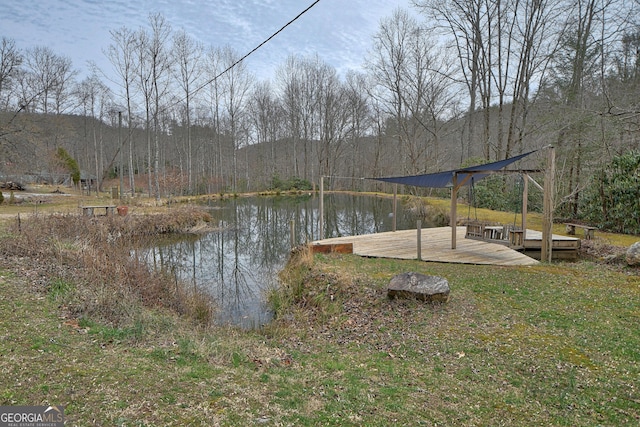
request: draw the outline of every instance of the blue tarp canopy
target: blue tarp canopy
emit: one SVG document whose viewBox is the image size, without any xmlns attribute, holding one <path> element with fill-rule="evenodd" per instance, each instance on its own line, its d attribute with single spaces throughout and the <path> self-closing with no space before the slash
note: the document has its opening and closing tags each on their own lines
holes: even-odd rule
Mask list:
<svg viewBox="0 0 640 427">
<path fill-rule="evenodd" d="M 471 177 L 473 177 L 473 183 L 491 174 L 481 172 L 483 171 L 493 172 L 501 170 L 507 166 L 537 151 L 536 150 L 503 160 L 485 164 L 459 169 L 442 172 L 409 176 L 370 178 L 375 180 L 400 184 L 434 188 L 444 188 L 453 186 L 454 176 L 458 175 L 456 180 L 459 185 L 465 185 L 472 182 Z"/>
</svg>

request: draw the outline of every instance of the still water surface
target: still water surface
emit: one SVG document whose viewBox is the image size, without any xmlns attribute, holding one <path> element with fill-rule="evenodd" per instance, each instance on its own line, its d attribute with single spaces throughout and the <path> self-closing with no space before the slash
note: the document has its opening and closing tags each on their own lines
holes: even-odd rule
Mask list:
<svg viewBox="0 0 640 427">
<path fill-rule="evenodd" d="M 231 324 L 245 328 L 252 328 L 270 322 L 272 314 L 265 300 L 266 292 L 277 285 L 278 272 L 284 267 L 291 249 L 291 221 L 295 224 L 294 243 L 299 244 L 320 239 L 318 215 L 319 198 L 315 195 L 270 197 L 240 198 L 213 201 L 208 204 L 216 230 L 200 236 L 160 245 L 149 250 L 148 260 L 156 266 L 174 271 L 179 279 L 199 288 L 205 288 L 212 296 L 217 305 L 217 324 Z M 324 238 L 374 233 L 392 230 L 393 199 L 370 196 L 339 194 L 329 194 L 324 197 Z M 415 227 L 415 221 L 402 211 L 402 205 L 398 203 L 398 230 Z"/>
</svg>

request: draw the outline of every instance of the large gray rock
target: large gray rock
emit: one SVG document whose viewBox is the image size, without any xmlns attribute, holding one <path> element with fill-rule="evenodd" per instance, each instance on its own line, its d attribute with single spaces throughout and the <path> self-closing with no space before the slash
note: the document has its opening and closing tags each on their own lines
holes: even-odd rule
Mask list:
<svg viewBox="0 0 640 427">
<path fill-rule="evenodd" d="M 391 280 L 388 286 L 388 298 L 416 298 L 423 301 L 432 302 L 444 302 L 448 301 L 450 290 L 449 285 L 447 280 L 441 277 L 435 276 L 431 276 L 413 272 L 408 272 L 394 276 Z"/>
<path fill-rule="evenodd" d="M 626 253 L 626 260 L 627 264 L 631 266 L 635 266 L 640 265 L 640 242 L 635 243 L 629 247 Z"/>
</svg>

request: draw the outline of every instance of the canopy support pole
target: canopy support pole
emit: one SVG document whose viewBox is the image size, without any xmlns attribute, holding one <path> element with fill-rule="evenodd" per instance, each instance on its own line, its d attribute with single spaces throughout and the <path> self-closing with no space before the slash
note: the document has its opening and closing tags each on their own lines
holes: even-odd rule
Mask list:
<svg viewBox="0 0 640 427">
<path fill-rule="evenodd" d="M 392 227 L 392 231 L 395 232 L 397 228 L 397 183 L 395 183 L 393 189 L 393 216 Z"/>
<path fill-rule="evenodd" d="M 451 194 L 450 222 L 451 230 L 452 228 L 451 243 L 451 248 L 452 250 L 456 249 L 456 245 L 457 213 L 457 193 L 458 189 L 457 180 L 457 172 L 454 172 L 453 174 Z"/>
<path fill-rule="evenodd" d="M 555 185 L 555 149 L 553 146 L 549 146 L 548 161 L 545 173 L 543 204 L 543 219 L 542 236 L 541 259 L 543 261 L 552 262 L 552 236 L 553 214 L 553 196 Z"/>
<path fill-rule="evenodd" d="M 523 235 L 522 239 L 523 245 L 526 240 L 527 226 L 528 201 L 528 174 L 524 173 L 523 183 L 522 216 L 522 226 L 521 224 Z"/>
</svg>

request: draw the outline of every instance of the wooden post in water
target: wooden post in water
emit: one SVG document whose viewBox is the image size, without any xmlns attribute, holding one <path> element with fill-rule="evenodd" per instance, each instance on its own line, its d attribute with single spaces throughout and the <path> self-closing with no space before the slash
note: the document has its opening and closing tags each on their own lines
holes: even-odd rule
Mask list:
<svg viewBox="0 0 640 427">
<path fill-rule="evenodd" d="M 421 261 L 422 260 L 421 253 L 421 220 L 417 220 L 417 260 Z"/>
<path fill-rule="evenodd" d="M 295 248 L 296 244 L 295 231 L 295 220 L 290 220 L 290 243 L 291 249 Z"/>
</svg>

